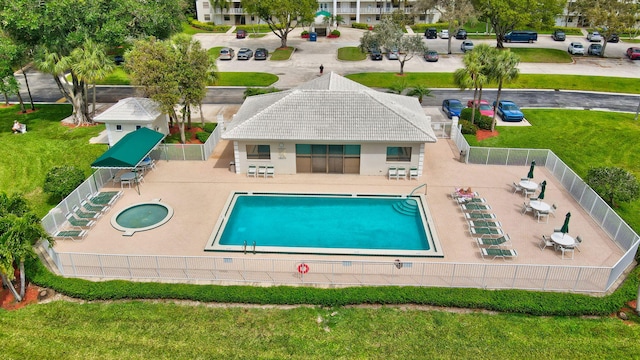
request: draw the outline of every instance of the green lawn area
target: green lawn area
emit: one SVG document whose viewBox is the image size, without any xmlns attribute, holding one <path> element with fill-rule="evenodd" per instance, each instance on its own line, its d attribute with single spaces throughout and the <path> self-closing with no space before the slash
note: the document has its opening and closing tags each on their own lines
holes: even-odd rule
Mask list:
<svg viewBox="0 0 640 360">
<path fill-rule="evenodd" d="M 218 59 L 218 58 L 220 54 L 220 50 L 224 48 L 224 46 L 216 46 L 218 47 L 213 47 L 207 50 L 208 53 L 211 57 L 212 55 L 214 59 Z"/>
<path fill-rule="evenodd" d="M 480 142 L 473 136 L 466 136 L 468 142 L 473 146 L 520 148 L 549 148 L 556 154 L 583 179 L 590 167 L 597 166 L 615 166 L 623 168 L 631 172 L 640 180 L 640 162 L 637 157 L 640 152 L 640 122 L 633 120 L 635 114 L 603 112 L 584 110 L 550 110 L 524 109 L 527 120 L 534 126 L 528 127 L 515 127 L 503 126 L 498 128 L 500 135 Z M 621 204 L 616 210 L 636 232 L 640 232 L 640 199 L 631 203 Z M 576 146 L 567 146 L 567 142 L 570 142 Z"/>
<path fill-rule="evenodd" d="M 343 47 L 338 49 L 338 58 L 339 60 L 348 61 L 358 61 L 363 60 L 366 58 L 366 54 L 361 51 L 359 47 Z"/>
<path fill-rule="evenodd" d="M 604 358 L 613 359 L 634 358 L 640 351 L 640 327 L 637 323 L 627 324 L 615 318 L 532 317 L 523 315 L 471 313 L 465 314 L 384 307 L 378 309 L 298 307 L 292 309 L 222 308 L 136 302 L 81 304 L 58 301 L 46 304 L 30 306 L 19 311 L 2 312 L 1 338 L 12 340 L 3 342 L 3 356 L 10 359 L 30 358 L 79 359 L 97 358 L 104 359 L 332 359 L 484 359 L 547 358 L 551 359 Z"/>
<path fill-rule="evenodd" d="M 78 167 L 84 171 L 87 178 L 93 171 L 89 165 L 107 149 L 107 145 L 90 145 L 88 141 L 104 129 L 104 125 L 77 128 L 63 126 L 59 121 L 71 115 L 71 105 L 37 105 L 37 111 L 27 114 L 21 114 L 18 105 L 9 107 L 0 107 L 0 156 L 3 160 L 3 164 L 0 168 L 0 189 L 8 193 L 19 192 L 23 193 L 36 213 L 42 217 L 62 199 L 50 199 L 42 190 L 46 173 L 54 166 L 69 165 Z M 13 134 L 10 129 L 15 119 L 27 125 L 27 134 Z"/>
<path fill-rule="evenodd" d="M 504 88 L 533 89 L 551 89 L 574 90 L 596 91 L 640 94 L 640 89 L 637 85 L 637 79 L 631 78 L 573 75 L 521 74 L 517 80 L 504 86 Z M 419 84 L 432 88 L 457 88 L 454 82 L 452 73 L 405 73 L 403 77 L 407 82 L 409 87 Z M 378 73 L 358 73 L 345 76 L 366 86 L 377 88 L 388 88 L 398 81 L 400 77 L 396 72 L 382 72 Z M 489 84 L 485 87 L 497 87 L 497 84 Z"/>
<path fill-rule="evenodd" d="M 122 66 L 117 66 L 115 70 L 109 75 L 105 78 L 96 82 L 97 85 L 130 85 L 130 80 L 128 75 Z"/>
<path fill-rule="evenodd" d="M 536 48 L 510 48 L 509 50 L 514 53 L 520 56 L 521 62 L 525 63 L 572 63 L 572 57 L 565 51 L 556 49 Z"/>
<path fill-rule="evenodd" d="M 187 35 L 192 35 L 200 33 L 211 33 L 211 31 L 208 31 L 196 28 L 192 26 L 187 22 L 183 22 L 182 25 L 182 33 L 189 34 Z"/>
<path fill-rule="evenodd" d="M 292 53 L 293 53 L 294 49 L 293 47 L 288 47 L 286 48 L 278 48 L 271 54 L 270 59 L 270 60 L 275 61 L 280 61 L 287 60 L 290 58 Z"/>
</svg>

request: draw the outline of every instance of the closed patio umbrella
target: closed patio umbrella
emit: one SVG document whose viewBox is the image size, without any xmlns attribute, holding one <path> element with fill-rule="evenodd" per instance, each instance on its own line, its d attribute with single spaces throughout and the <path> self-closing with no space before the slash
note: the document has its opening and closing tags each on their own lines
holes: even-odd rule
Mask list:
<svg viewBox="0 0 640 360">
<path fill-rule="evenodd" d="M 539 195 L 538 194 L 538 199 L 544 199 L 545 192 L 546 186 L 546 180 L 541 183 L 541 191 Z"/>
<path fill-rule="evenodd" d="M 568 212 L 565 217 L 565 220 L 562 227 L 561 228 L 560 233 L 561 231 L 564 235 L 565 234 L 569 232 L 569 221 L 571 216 L 570 212 Z"/>
<path fill-rule="evenodd" d="M 536 166 L 535 160 L 531 162 L 530 169 L 527 176 L 529 179 L 533 179 L 534 175 L 533 175 L 535 164 Z"/>
</svg>

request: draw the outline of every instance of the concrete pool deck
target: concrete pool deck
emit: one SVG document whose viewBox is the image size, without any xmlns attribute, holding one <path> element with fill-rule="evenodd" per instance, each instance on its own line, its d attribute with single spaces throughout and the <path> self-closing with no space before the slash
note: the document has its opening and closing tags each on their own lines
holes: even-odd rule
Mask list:
<svg viewBox="0 0 640 360">
<path fill-rule="evenodd" d="M 539 223 L 531 214 L 521 215 L 521 209 L 525 198 L 520 194 L 513 194 L 512 183 L 528 173 L 529 166 L 468 165 L 459 162 L 457 150 L 451 141 L 440 139 L 436 144 L 427 144 L 425 148 L 425 170 L 419 180 L 388 180 L 385 173 L 375 176 L 316 174 L 278 175 L 273 178 L 252 178 L 228 171 L 233 155 L 232 143 L 221 141 L 208 161 L 159 161 L 155 170 L 147 173 L 140 187 L 140 196 L 135 189 L 124 188 L 124 194 L 107 214 L 98 220 L 82 242 L 58 241 L 54 247 L 57 252 L 148 255 L 200 256 L 267 258 L 393 261 L 397 257 L 347 256 L 225 253 L 205 252 L 204 248 L 231 192 L 238 191 L 385 194 L 407 194 L 420 184 L 427 183 L 426 191 L 422 188 L 417 192 L 425 194 L 444 253 L 444 258 L 414 258 L 415 262 L 483 263 L 479 250 L 468 230 L 468 226 L 460 207 L 449 196 L 455 187 L 470 187 L 486 200 L 501 223 L 504 232 L 509 234 L 518 255 L 511 264 L 550 264 L 554 265 L 613 266 L 624 253 L 606 234 L 543 167 L 536 167 L 534 182 L 547 181 L 545 202 L 559 206 L 555 217 L 551 216 L 548 223 Z M 160 198 L 175 209 L 174 216 L 169 222 L 158 228 L 125 236 L 109 224 L 111 217 L 127 206 Z M 565 214 L 571 211 L 570 236 L 580 235 L 584 240 L 580 251 L 576 251 L 574 260 L 563 260 L 560 253 L 548 247 L 541 252 L 539 245 L 543 234 L 549 235 L 563 224 Z M 120 190 L 120 185 L 110 184 L 103 190 Z M 500 264 L 503 260 L 495 260 L 491 263 Z M 406 262 L 412 258 L 401 258 Z"/>
</svg>

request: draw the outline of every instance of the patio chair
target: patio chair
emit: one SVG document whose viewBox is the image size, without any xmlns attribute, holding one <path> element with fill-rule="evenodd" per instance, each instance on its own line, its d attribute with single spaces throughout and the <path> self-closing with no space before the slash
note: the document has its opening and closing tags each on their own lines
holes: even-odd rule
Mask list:
<svg viewBox="0 0 640 360">
<path fill-rule="evenodd" d="M 528 212 L 533 212 L 533 208 L 528 204 L 525 202 L 524 201 L 523 206 L 521 211 L 521 215 L 523 215 Z"/>
<path fill-rule="evenodd" d="M 565 253 L 571 253 L 571 258 L 569 259 L 574 259 L 574 253 L 575 247 L 574 245 L 568 246 L 566 246 L 556 245 L 556 249 L 557 251 L 561 251 L 563 261 L 565 258 Z"/>
<path fill-rule="evenodd" d="M 256 165 L 249 165 L 247 169 L 247 176 L 250 177 L 256 177 L 257 175 L 257 169 Z"/>
<path fill-rule="evenodd" d="M 107 191 L 105 192 L 99 192 L 92 196 L 89 200 L 92 204 L 97 205 L 111 205 L 124 193 L 121 191 Z"/>
<path fill-rule="evenodd" d="M 88 232 L 85 230 L 60 230 L 62 231 L 58 231 L 52 236 L 56 239 L 60 239 L 64 240 L 69 239 L 74 241 L 78 241 L 82 240 L 86 236 Z"/>
<path fill-rule="evenodd" d="M 487 260 L 489 257 L 493 257 L 490 259 L 493 260 L 499 257 L 506 261 L 508 259 L 512 259 L 517 257 L 517 253 L 515 249 L 510 249 L 488 248 L 480 248 L 483 260 Z"/>
<path fill-rule="evenodd" d="M 508 234 L 506 234 L 506 235 L 495 238 L 475 238 L 477 243 L 479 247 L 485 246 L 489 248 L 500 248 L 501 246 L 505 246 L 512 247 L 512 243 Z"/>
<path fill-rule="evenodd" d="M 496 221 L 480 219 L 481 220 L 469 220 L 468 222 L 470 227 L 481 228 L 485 227 L 490 228 L 500 228 L 502 227 L 500 222 Z"/>
<path fill-rule="evenodd" d="M 557 209 L 557 208 L 556 204 L 552 204 L 551 209 L 550 207 L 549 213 L 555 217 L 555 212 Z"/>
<path fill-rule="evenodd" d="M 544 223 L 548 223 L 549 217 L 549 211 L 541 211 L 537 210 L 536 213 L 537 218 L 537 222 L 540 223 L 541 218 L 546 218 L 546 222 Z"/>
<path fill-rule="evenodd" d="M 542 235 L 542 240 L 539 246 L 542 252 L 546 247 L 555 247 L 555 245 L 552 240 L 545 235 Z"/>
<path fill-rule="evenodd" d="M 470 203 L 465 203 L 460 205 L 462 210 L 465 212 L 481 212 L 488 211 L 492 210 L 490 206 L 488 204 Z"/>
<path fill-rule="evenodd" d="M 397 169 L 396 167 L 389 167 L 388 172 L 388 178 L 389 180 L 393 179 L 397 179 L 398 174 Z"/>
<path fill-rule="evenodd" d="M 92 227 L 95 223 L 95 221 L 93 220 L 83 219 L 79 219 L 75 217 L 73 213 L 68 213 L 66 217 L 67 221 L 70 225 L 71 227 L 76 228 L 82 229 L 83 228 L 88 228 Z"/>
<path fill-rule="evenodd" d="M 576 239 L 576 244 L 574 246 L 577 250 L 581 252 L 580 248 L 583 240 L 581 237 L 582 236 L 577 236 Z"/>
<path fill-rule="evenodd" d="M 88 211 L 93 212 L 100 212 L 104 213 L 110 209 L 110 206 L 106 205 L 96 205 L 92 204 L 88 199 L 83 201 L 82 200 L 81 206 Z"/>
<path fill-rule="evenodd" d="M 78 206 L 74 206 L 72 210 L 73 214 L 79 218 L 82 219 L 96 219 L 100 217 L 102 213 L 89 211 L 84 211 Z"/>
<path fill-rule="evenodd" d="M 513 192 L 514 194 L 518 192 L 522 192 L 523 190 L 523 189 L 520 185 L 515 182 L 513 182 Z"/>
<path fill-rule="evenodd" d="M 411 167 L 409 171 L 409 180 L 413 180 L 413 179 L 417 180 L 419 175 L 418 168 L 416 167 Z"/>
<path fill-rule="evenodd" d="M 403 167 L 399 167 L 397 170 L 397 179 L 407 180 L 407 173 L 406 168 Z"/>
<path fill-rule="evenodd" d="M 496 219 L 496 215 L 492 213 L 464 213 L 466 219 L 469 220 L 489 219 Z"/>
<path fill-rule="evenodd" d="M 275 177 L 275 170 L 273 165 L 267 165 L 266 170 L 265 177 Z"/>
<path fill-rule="evenodd" d="M 529 181 L 531 180 L 527 177 L 523 178 L 521 178 L 520 181 Z"/>
<path fill-rule="evenodd" d="M 137 174 L 136 172 L 136 176 L 135 181 L 136 183 L 140 183 L 144 182 L 144 177 L 143 173 L 138 172 Z"/>
<path fill-rule="evenodd" d="M 524 197 L 528 197 L 529 195 L 533 195 L 535 194 L 535 190 L 530 190 L 523 188 L 523 195 Z"/>
<path fill-rule="evenodd" d="M 482 238 L 489 238 L 503 236 L 505 235 L 501 228 L 485 227 L 470 227 L 469 231 L 473 235 L 478 236 Z"/>
<path fill-rule="evenodd" d="M 266 166 L 264 165 L 259 165 L 257 171 L 257 176 L 260 177 L 266 177 Z"/>
</svg>

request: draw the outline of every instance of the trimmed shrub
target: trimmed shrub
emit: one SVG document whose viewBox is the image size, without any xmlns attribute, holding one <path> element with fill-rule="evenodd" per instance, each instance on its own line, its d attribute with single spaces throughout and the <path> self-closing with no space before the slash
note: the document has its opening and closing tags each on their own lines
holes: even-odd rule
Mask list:
<svg viewBox="0 0 640 360">
<path fill-rule="evenodd" d="M 84 172 L 79 168 L 72 166 L 60 166 L 51 168 L 46 175 L 43 190 L 46 193 L 61 200 L 67 196 L 85 180 Z"/>
<path fill-rule="evenodd" d="M 309 32 L 307 30 L 304 30 L 304 32 L 303 30 L 301 34 L 302 36 L 309 35 Z"/>
<path fill-rule="evenodd" d="M 337 37 L 339 37 L 341 34 L 339 30 L 333 30 L 332 32 L 331 30 L 331 35 Z"/>
<path fill-rule="evenodd" d="M 267 88 L 247 88 L 244 92 L 244 98 L 246 99 L 247 97 L 257 95 L 269 93 L 282 91 L 273 87 L 269 87 Z"/>
<path fill-rule="evenodd" d="M 477 125 L 479 129 L 487 130 L 491 130 L 491 126 L 493 119 L 492 117 L 481 115 L 480 118 L 476 118 L 475 121 L 475 125 Z"/>
<path fill-rule="evenodd" d="M 197 132 L 195 135 L 197 139 L 203 143 L 205 143 L 211 134 L 211 133 L 204 131 L 200 131 L 202 132 Z"/>
<path fill-rule="evenodd" d="M 462 134 L 468 134 L 475 135 L 478 129 L 478 127 L 467 120 L 460 120 L 459 123 L 462 126 L 461 129 Z"/>
<path fill-rule="evenodd" d="M 209 133 L 213 133 L 218 124 L 216 123 L 205 123 L 203 130 Z"/>
<path fill-rule="evenodd" d="M 367 30 L 369 29 L 369 24 L 363 23 L 359 23 L 353 22 L 355 23 L 351 23 L 352 28 Z"/>
<path fill-rule="evenodd" d="M 199 29 L 214 32 L 219 32 L 217 33 L 229 31 L 228 30 L 232 27 L 231 26 L 227 25 L 216 25 L 212 23 L 208 23 L 202 22 L 195 20 L 190 20 L 189 22 L 191 26 L 192 26 Z"/>
</svg>

